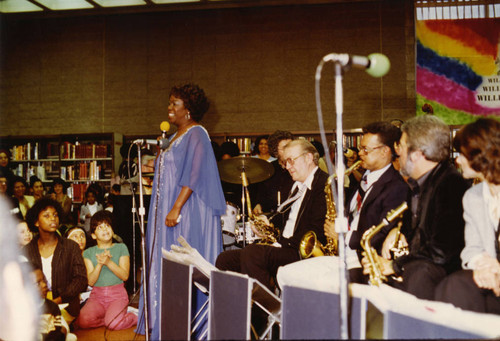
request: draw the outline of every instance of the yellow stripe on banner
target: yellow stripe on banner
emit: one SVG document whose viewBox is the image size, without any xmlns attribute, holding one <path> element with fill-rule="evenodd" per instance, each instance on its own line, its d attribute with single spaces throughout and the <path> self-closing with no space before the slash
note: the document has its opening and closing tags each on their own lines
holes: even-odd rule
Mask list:
<svg viewBox="0 0 500 341">
<path fill-rule="evenodd" d="M 431 30 L 426 26 L 424 21 L 417 21 L 416 30 L 416 34 L 422 45 L 433 50 L 441 56 L 457 59 L 465 63 L 477 74 L 483 76 L 489 76 L 495 74 L 496 72 L 495 60 L 491 56 L 481 55 L 474 47 L 466 46 L 463 43 Z M 484 40 L 485 44 L 490 42 L 476 34 L 478 40 Z"/>
</svg>

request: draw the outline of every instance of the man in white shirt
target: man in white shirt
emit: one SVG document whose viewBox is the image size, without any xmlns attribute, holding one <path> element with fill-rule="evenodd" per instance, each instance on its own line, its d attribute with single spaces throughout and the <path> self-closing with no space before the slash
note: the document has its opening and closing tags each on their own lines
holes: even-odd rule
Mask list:
<svg viewBox="0 0 500 341">
<path fill-rule="evenodd" d="M 362 162 L 361 166 L 366 170 L 358 187 L 346 201 L 346 214 L 349 218 L 349 231 L 346 235 L 346 259 L 350 282 L 365 282 L 366 278 L 362 274 L 360 259 L 362 249 L 360 243 L 363 233 L 372 226 L 379 224 L 389 211 L 397 207 L 406 200 L 409 190 L 408 186 L 402 177 L 392 166 L 392 161 L 395 156 L 394 143 L 398 141 L 401 135 L 400 130 L 387 122 L 374 122 L 363 127 L 363 136 L 359 148 L 359 155 Z M 298 286 L 312 289 L 337 291 L 338 285 L 338 269 L 338 257 L 316 257 L 279 268 L 278 277 L 278 285 Z M 385 237 L 397 222 L 395 221 L 379 232 L 371 241 L 371 245 L 380 252 Z M 334 229 L 334 224 L 327 222 L 325 226 L 325 233 L 328 237 L 336 239 L 337 235 Z"/>
<path fill-rule="evenodd" d="M 278 209 L 278 213 L 270 221 L 280 230 L 281 234 L 273 245 L 252 244 L 242 249 L 224 251 L 217 257 L 216 266 L 222 270 L 229 270 L 246 274 L 258 280 L 270 289 L 274 289 L 274 279 L 278 267 L 300 260 L 298 249 L 303 235 L 311 230 L 315 232 L 322 243 L 326 242 L 323 228 L 326 212 L 326 200 L 324 190 L 328 175 L 318 168 L 318 162 L 319 154 L 312 144 L 305 140 L 299 140 L 290 141 L 284 148 L 284 157 L 286 168 L 294 181 L 288 200 L 284 200 Z"/>
</svg>

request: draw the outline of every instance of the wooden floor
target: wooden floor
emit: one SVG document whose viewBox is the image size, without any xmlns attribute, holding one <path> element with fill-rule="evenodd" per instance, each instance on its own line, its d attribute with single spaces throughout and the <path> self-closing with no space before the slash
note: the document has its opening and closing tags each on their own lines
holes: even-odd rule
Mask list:
<svg viewBox="0 0 500 341">
<path fill-rule="evenodd" d="M 103 327 L 91 329 L 80 329 L 73 332 L 77 337 L 79 341 L 95 341 L 100 340 L 115 341 L 136 340 L 140 341 L 145 340 L 145 335 L 136 335 L 134 331 L 135 330 L 135 326 L 128 329 L 116 331 L 105 330 L 105 328 Z"/>
</svg>

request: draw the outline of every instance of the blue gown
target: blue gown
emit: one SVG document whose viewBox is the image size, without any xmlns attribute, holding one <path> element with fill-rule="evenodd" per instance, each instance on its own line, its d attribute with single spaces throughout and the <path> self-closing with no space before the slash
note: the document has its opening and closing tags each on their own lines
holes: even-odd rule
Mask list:
<svg viewBox="0 0 500 341">
<path fill-rule="evenodd" d="M 212 147 L 207 131 L 202 126 L 193 126 L 182 136 L 174 141 L 167 150 L 163 151 L 157 159 L 146 233 L 146 243 L 148 267 L 149 321 L 149 328 L 152 329 L 151 340 L 158 340 L 161 321 L 158 321 L 161 286 L 161 271 L 162 247 L 170 251 L 172 243 L 178 245 L 177 238 L 182 235 L 192 247 L 197 249 L 202 256 L 214 265 L 216 258 L 222 250 L 222 240 L 220 216 L 225 214 L 226 206 L 218 170 Z M 179 223 L 174 227 L 166 227 L 165 220 L 183 186 L 189 187 L 193 192 L 182 208 L 180 213 L 182 217 Z M 141 285 L 141 294 L 139 304 L 139 319 L 137 333 L 145 334 L 143 289 Z M 197 294 L 196 305 L 193 314 L 199 309 L 207 298 Z"/>
</svg>

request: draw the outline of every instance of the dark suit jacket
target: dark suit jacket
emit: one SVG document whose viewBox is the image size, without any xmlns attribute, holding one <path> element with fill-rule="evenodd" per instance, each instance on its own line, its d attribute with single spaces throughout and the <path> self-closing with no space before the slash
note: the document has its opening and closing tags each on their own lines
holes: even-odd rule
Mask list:
<svg viewBox="0 0 500 341">
<path fill-rule="evenodd" d="M 391 165 L 373 185 L 371 190 L 366 197 L 360 212 L 359 221 L 357 230 L 352 233 L 349 243 L 350 249 L 357 250 L 359 255 L 362 250 L 360 243 L 363 233 L 374 225 L 378 225 L 386 216 L 388 212 L 397 207 L 403 202 L 407 200 L 409 189 L 407 184 L 399 173 Z M 389 231 L 397 224 L 397 220 L 382 229 L 371 239 L 371 245 L 380 253 L 383 242 Z M 352 197 L 347 200 L 346 204 L 348 210 Z M 353 194 L 354 195 L 359 187 L 359 184 Z"/>
<path fill-rule="evenodd" d="M 420 259 L 428 260 L 433 263 L 442 266 L 448 273 L 461 269 L 460 253 L 465 246 L 464 237 L 464 226 L 462 198 L 469 185 L 467 181 L 461 176 L 455 168 L 447 162 L 442 162 L 433 169 L 420 189 L 420 194 L 415 221 L 411 224 L 404 224 L 403 233 L 407 236 L 410 247 L 410 255 L 398 258 L 394 263 L 394 268 L 397 273 L 401 273 L 405 264 L 413 260 Z"/>
<path fill-rule="evenodd" d="M 325 245 L 326 239 L 324 232 L 324 225 L 326 213 L 326 198 L 324 190 L 328 176 L 325 172 L 318 168 L 315 173 L 311 188 L 306 191 L 305 195 L 300 207 L 296 222 L 293 236 L 290 238 L 280 238 L 279 242 L 284 247 L 294 248 L 298 250 L 302 238 L 304 234 L 311 230 L 315 232 L 320 242 Z M 291 210 L 287 210 L 284 214 L 279 214 L 272 219 L 273 224 L 282 231 Z"/>
</svg>

